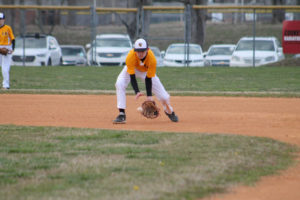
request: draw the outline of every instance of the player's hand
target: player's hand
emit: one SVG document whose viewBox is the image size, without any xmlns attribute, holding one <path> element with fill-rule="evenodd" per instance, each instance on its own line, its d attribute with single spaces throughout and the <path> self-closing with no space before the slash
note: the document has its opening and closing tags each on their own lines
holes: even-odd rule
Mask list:
<svg viewBox="0 0 300 200">
<path fill-rule="evenodd" d="M 138 92 L 135 97 L 135 98 L 137 101 L 139 97 L 145 95 L 141 92 Z"/>
<path fill-rule="evenodd" d="M 147 101 L 154 101 L 152 96 L 147 96 Z"/>
</svg>

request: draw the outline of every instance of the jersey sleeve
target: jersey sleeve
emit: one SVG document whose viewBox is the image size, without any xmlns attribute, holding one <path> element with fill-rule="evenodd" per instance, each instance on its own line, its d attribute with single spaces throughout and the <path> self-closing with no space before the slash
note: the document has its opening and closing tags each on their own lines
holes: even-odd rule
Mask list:
<svg viewBox="0 0 300 200">
<path fill-rule="evenodd" d="M 138 61 L 136 60 L 134 50 L 132 49 L 128 54 L 126 58 L 126 62 L 125 60 L 126 63 L 128 75 L 129 73 L 130 75 L 135 74 L 135 67 L 137 64 L 136 62 Z"/>
<path fill-rule="evenodd" d="M 11 41 L 15 39 L 13 32 L 10 26 L 8 26 L 9 34 L 10 39 Z"/>
</svg>

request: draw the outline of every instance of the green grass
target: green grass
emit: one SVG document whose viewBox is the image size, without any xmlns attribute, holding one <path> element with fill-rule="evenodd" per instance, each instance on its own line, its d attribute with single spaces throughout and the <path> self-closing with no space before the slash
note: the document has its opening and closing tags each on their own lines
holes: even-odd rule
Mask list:
<svg viewBox="0 0 300 200">
<path fill-rule="evenodd" d="M 300 68 L 296 67 L 275 67 L 243 68 L 216 68 L 212 67 L 192 68 L 179 68 L 163 67 L 157 69 L 157 74 L 168 91 L 179 91 L 175 95 L 184 95 L 188 94 L 197 95 L 209 95 L 209 94 L 216 95 L 216 91 L 223 95 L 227 92 L 259 92 L 272 93 L 276 92 L 288 96 L 299 96 L 300 88 Z M 92 90 L 110 90 L 114 94 L 116 79 L 122 68 L 120 67 L 11 67 L 11 93 L 14 90 L 29 89 L 42 90 L 57 90 L 53 92 L 59 93 L 59 90 L 75 91 L 86 90 L 92 92 Z M 139 81 L 140 89 L 145 90 L 144 84 Z M 128 91 L 133 91 L 129 83 Z"/>
<path fill-rule="evenodd" d="M 225 192 L 231 185 L 242 184 L 251 185 L 262 176 L 273 174 L 289 166 L 294 163 L 295 154 L 298 150 L 296 147 L 270 139 L 229 135 L 211 134 L 177 133 L 130 131 L 114 131 L 95 129 L 85 129 L 46 127 L 29 127 L 0 125 L 0 199 L 6 200 L 27 199 L 70 199 L 75 200 L 80 199 L 104 199 L 108 200 L 129 199 L 133 200 L 160 199 L 170 200 L 175 199 L 193 199 L 209 195 L 218 192 Z"/>
</svg>

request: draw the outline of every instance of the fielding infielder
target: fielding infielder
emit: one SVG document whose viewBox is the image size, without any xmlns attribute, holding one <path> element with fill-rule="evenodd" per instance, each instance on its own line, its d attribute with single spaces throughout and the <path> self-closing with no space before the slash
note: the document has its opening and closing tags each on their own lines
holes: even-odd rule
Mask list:
<svg viewBox="0 0 300 200">
<path fill-rule="evenodd" d="M 135 41 L 134 48 L 128 54 L 126 60 L 126 64 L 121 72 L 118 77 L 115 86 L 116 86 L 117 100 L 117 107 L 119 110 L 119 116 L 112 122 L 118 124 L 122 124 L 126 123 L 126 116 L 125 112 L 126 106 L 126 89 L 129 83 L 130 82 L 136 94 L 135 99 L 137 100 L 139 97 L 144 95 L 139 89 L 137 82 L 136 77 L 138 77 L 144 81 L 146 86 L 147 100 L 153 101 L 152 92 L 156 95 L 157 99 L 162 103 L 165 113 L 169 118 L 173 122 L 178 122 L 178 118 L 174 112 L 170 104 L 170 96 L 156 75 L 156 59 L 154 53 L 148 47 L 148 43 L 142 38 Z"/>
<path fill-rule="evenodd" d="M 0 54 L 0 64 L 2 68 L 2 77 L 3 75 L 2 89 L 8 89 L 10 88 L 10 84 L 9 77 L 10 68 L 12 53 L 14 49 L 15 45 L 15 38 L 12 30 L 10 26 L 9 25 L 5 25 L 5 17 L 4 13 L 0 13 L 0 48 L 5 48 L 9 50 L 9 54 L 5 55 Z"/>
</svg>

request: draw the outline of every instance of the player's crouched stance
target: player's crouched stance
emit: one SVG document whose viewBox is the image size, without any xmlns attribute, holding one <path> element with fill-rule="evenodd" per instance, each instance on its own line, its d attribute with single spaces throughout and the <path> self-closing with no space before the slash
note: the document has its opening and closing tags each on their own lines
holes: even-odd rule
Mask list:
<svg viewBox="0 0 300 200">
<path fill-rule="evenodd" d="M 134 45 L 134 48 L 128 54 L 126 60 L 126 65 L 121 72 L 118 77 L 116 83 L 117 103 L 117 107 L 119 110 L 119 114 L 113 123 L 118 124 L 122 124 L 126 123 L 126 115 L 125 111 L 126 107 L 126 89 L 130 81 L 136 95 L 135 98 L 136 100 L 141 96 L 144 94 L 140 92 L 137 82 L 136 77 L 138 77 L 145 81 L 147 96 L 147 100 L 153 101 L 152 92 L 156 95 L 157 99 L 162 103 L 165 113 L 169 118 L 173 122 L 178 122 L 178 118 L 172 108 L 170 104 L 170 96 L 156 75 L 156 59 L 154 53 L 148 47 L 147 42 L 143 39 L 137 39 Z"/>
</svg>

